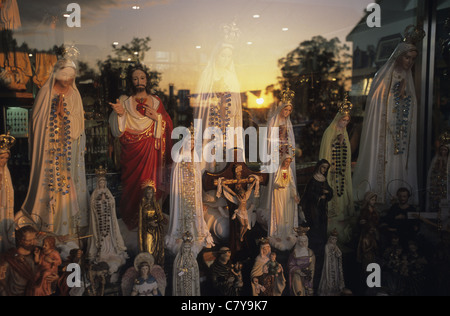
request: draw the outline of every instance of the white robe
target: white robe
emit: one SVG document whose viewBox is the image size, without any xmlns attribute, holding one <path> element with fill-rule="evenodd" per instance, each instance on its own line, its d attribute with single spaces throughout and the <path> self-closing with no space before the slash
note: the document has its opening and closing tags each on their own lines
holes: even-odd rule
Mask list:
<svg viewBox="0 0 450 316">
<path fill-rule="evenodd" d="M 195 258 L 204 247 L 210 247 L 214 245 L 212 237 L 204 218 L 203 212 L 202 191 L 202 176 L 200 164 L 191 154 L 190 148 L 184 151 L 182 147 L 179 152 L 180 156 L 179 162 L 174 162 L 171 174 L 170 209 L 170 222 L 168 231 L 165 238 L 165 245 L 167 249 L 175 255 L 178 253 L 182 242 L 182 237 L 188 230 L 193 237 L 192 251 Z"/>
<path fill-rule="evenodd" d="M 90 232 L 93 236 L 89 238 L 88 249 L 88 257 L 90 261 L 97 263 L 104 261 L 107 262 L 110 268 L 108 272 L 113 273 L 117 272 L 119 268 L 125 264 L 128 256 L 118 223 L 116 212 L 116 206 L 114 197 L 108 188 L 101 189 L 96 188 L 91 196 L 90 211 Z M 102 195 L 105 196 L 100 199 L 96 198 Z"/>
<path fill-rule="evenodd" d="M 226 48 L 233 49 L 231 45 L 219 43 L 212 52 L 209 62 L 201 74 L 195 93 L 197 98 L 193 99 L 194 115 L 194 119 L 199 119 L 202 123 L 202 128 L 199 132 L 203 135 L 208 128 L 218 128 L 224 137 L 227 132 L 227 128 L 242 128 L 243 124 L 240 85 L 237 77 L 233 60 L 231 58 L 226 66 L 220 69 L 216 66 L 217 58 L 222 50 Z M 196 148 L 198 156 L 202 158 L 202 171 L 206 170 L 210 172 L 220 172 L 226 165 L 226 155 L 220 155 L 223 153 L 217 153 L 217 157 L 222 157 L 224 161 L 207 162 L 203 153 L 204 148 L 213 141 L 207 138 L 203 138 L 202 148 Z M 226 149 L 228 145 L 231 149 L 235 147 L 243 148 L 243 132 L 238 131 L 233 138 L 234 146 L 229 143 L 222 146 L 217 146 L 217 150 Z M 240 158 L 245 161 L 244 154 Z M 210 153 L 210 150 L 204 152 Z"/>
<path fill-rule="evenodd" d="M 86 137 L 84 127 L 84 112 L 81 98 L 74 81 L 70 95 L 65 97 L 65 102 L 70 113 L 67 117 L 70 121 L 71 159 L 69 187 L 67 187 L 68 194 L 63 195 L 50 189 L 52 179 L 49 175 L 49 169 L 53 169 L 53 181 L 57 178 L 54 162 L 55 156 L 51 154 L 52 149 L 57 149 L 51 142 L 50 122 L 52 101 L 56 94 L 53 90 L 55 79 L 55 74 L 58 70 L 58 62 L 51 76 L 44 86 L 40 89 L 32 109 L 32 119 L 30 151 L 32 164 L 28 192 L 20 212 L 16 216 L 31 214 L 39 216 L 42 222 L 41 229 L 60 235 L 75 234 L 77 224 L 81 228 L 87 228 L 89 223 L 88 214 L 88 206 L 89 194 L 86 187 L 85 162 L 84 158 L 86 142 Z M 68 177 L 69 173 L 66 168 L 61 168 L 61 175 Z M 67 145 L 67 142 L 62 142 L 61 146 Z"/>
<path fill-rule="evenodd" d="M 10 173 L 7 165 L 2 169 L 0 169 L 0 176 L 2 180 L 0 187 L 0 239 L 0 253 L 3 253 L 10 249 L 15 247 L 14 238 L 14 195 L 14 187 L 13 189 Z"/>
<path fill-rule="evenodd" d="M 287 171 L 288 181 L 283 180 L 283 174 L 281 166 L 276 175 L 272 186 L 271 211 L 268 234 L 270 243 L 272 246 L 280 250 L 290 250 L 296 244 L 296 235 L 294 228 L 298 227 L 298 206 L 295 201 L 295 197 L 298 196 L 293 174 L 290 168 Z"/>
<path fill-rule="evenodd" d="M 342 253 L 338 246 L 334 245 L 327 243 L 325 247 L 325 252 L 324 263 L 321 277 L 318 290 L 318 296 L 337 296 L 345 289 L 345 285 L 342 262 Z"/>
<path fill-rule="evenodd" d="M 284 104 L 275 109 L 273 115 L 269 118 L 267 128 L 267 155 L 270 160 L 267 164 L 262 166 L 262 169 L 269 174 L 269 178 L 267 186 L 263 186 L 261 190 L 263 197 L 257 211 L 259 215 L 265 223 L 263 223 L 263 226 L 269 228 L 271 219 L 272 198 L 273 187 L 276 175 L 283 158 L 279 153 L 280 140 L 279 139 L 279 129 L 282 124 L 286 125 L 288 139 L 287 140 L 287 144 L 290 150 L 292 150 L 291 155 L 292 161 L 290 167 L 294 185 L 297 186 L 296 173 L 296 165 L 294 151 L 296 148 L 295 136 L 292 123 L 289 117 L 283 122 L 280 116 L 281 111 L 289 104 Z M 277 158 L 279 160 L 275 162 L 273 160 L 278 152 Z"/>
<path fill-rule="evenodd" d="M 418 205 L 417 152 L 417 102 L 414 83 L 411 70 L 398 73 L 395 69 L 395 64 L 399 56 L 409 51 L 415 50 L 415 46 L 402 42 L 398 46 L 386 64 L 376 74 L 368 97 L 360 142 L 359 155 L 353 174 L 353 192 L 355 200 L 361 200 L 366 192 L 371 191 L 376 192 L 380 203 L 388 204 L 395 195 L 398 188 L 403 187 L 410 189 L 412 194 L 411 201 L 414 205 Z M 407 119 L 406 132 L 400 142 L 394 141 L 396 133 L 397 114 L 393 112 L 396 106 L 395 93 L 395 86 L 402 79 L 406 80 L 406 87 L 405 91 L 406 97 L 410 97 L 409 114 Z M 394 145 L 398 143 L 401 154 L 395 154 Z"/>
</svg>

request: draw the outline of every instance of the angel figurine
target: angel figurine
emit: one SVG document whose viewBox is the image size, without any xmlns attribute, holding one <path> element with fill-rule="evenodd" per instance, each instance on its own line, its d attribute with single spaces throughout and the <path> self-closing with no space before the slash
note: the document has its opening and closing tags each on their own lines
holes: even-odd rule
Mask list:
<svg viewBox="0 0 450 316">
<path fill-rule="evenodd" d="M 167 283 L 165 273 L 162 267 L 153 263 L 155 262 L 153 256 L 147 252 L 142 252 L 136 256 L 134 263 L 134 267 L 130 267 L 125 273 L 122 279 L 122 294 L 125 296 L 164 296 Z"/>
</svg>

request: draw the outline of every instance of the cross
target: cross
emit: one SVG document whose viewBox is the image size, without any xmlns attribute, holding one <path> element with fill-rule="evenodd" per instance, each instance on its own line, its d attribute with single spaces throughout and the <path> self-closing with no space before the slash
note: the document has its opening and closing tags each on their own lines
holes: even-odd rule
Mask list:
<svg viewBox="0 0 450 316">
<path fill-rule="evenodd" d="M 224 170 L 218 173 L 204 172 L 202 182 L 204 191 L 216 190 L 218 183 L 220 177 L 225 179 L 222 183 L 227 185 L 232 191 L 237 192 L 237 187 L 245 185 L 246 186 L 251 183 L 250 176 L 258 177 L 260 181 L 260 185 L 267 185 L 270 174 L 252 171 L 244 162 L 239 162 L 238 152 L 242 149 L 234 148 L 234 161 L 228 163 Z M 229 225 L 230 229 L 229 244 L 230 251 L 233 258 L 238 252 L 242 251 L 247 247 L 248 249 L 248 241 L 245 234 L 244 236 L 244 240 L 241 244 L 239 236 L 240 233 L 239 220 L 232 220 L 233 215 L 238 206 L 227 199 L 227 203 L 229 212 Z M 237 177 L 235 171 L 237 166 L 241 166 L 242 170 Z"/>
</svg>

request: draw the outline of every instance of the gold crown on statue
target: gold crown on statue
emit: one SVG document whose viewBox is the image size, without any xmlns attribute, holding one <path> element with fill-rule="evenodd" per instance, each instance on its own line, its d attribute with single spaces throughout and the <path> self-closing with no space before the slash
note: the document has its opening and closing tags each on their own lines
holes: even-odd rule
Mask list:
<svg viewBox="0 0 450 316">
<path fill-rule="evenodd" d="M 263 237 L 259 239 L 258 238 L 258 242 L 260 245 L 269 244 L 269 238 L 267 237 Z"/>
<path fill-rule="evenodd" d="M 149 180 L 142 182 L 141 187 L 143 189 L 147 188 L 148 187 L 152 187 L 156 192 L 156 185 L 154 181 L 150 179 Z"/>
<path fill-rule="evenodd" d="M 310 227 L 305 227 L 302 226 L 294 228 L 294 230 L 297 234 L 297 236 L 306 236 L 307 233 L 310 229 Z"/>
<path fill-rule="evenodd" d="M 343 101 L 339 102 L 338 107 L 339 105 L 339 113 L 350 116 L 351 111 L 353 107 L 353 105 L 348 99 L 348 91 L 345 95 L 345 96 Z"/>
<path fill-rule="evenodd" d="M 237 42 L 240 37 L 241 33 L 240 29 L 237 26 L 236 21 L 235 23 L 234 21 L 229 24 L 226 24 L 222 26 L 222 28 L 224 35 L 224 39 L 225 43 L 232 44 Z"/>
<path fill-rule="evenodd" d="M 295 96 L 295 92 L 291 90 L 290 89 L 289 85 L 286 90 L 282 91 L 281 95 L 282 101 L 285 105 L 286 104 L 292 105 L 292 100 L 293 100 Z"/>
<path fill-rule="evenodd" d="M 404 36 L 403 41 L 404 42 L 415 45 L 423 39 L 426 35 L 425 31 L 421 28 L 417 27 L 413 25 L 408 25 L 410 26 L 407 26 L 404 32 Z"/>
<path fill-rule="evenodd" d="M 0 135 L 0 154 L 6 153 L 10 153 L 10 149 L 15 145 L 16 141 L 16 139 L 12 136 L 11 136 L 9 131 L 8 130 L 7 134 Z"/>
<path fill-rule="evenodd" d="M 108 170 L 102 167 L 104 166 L 101 166 L 97 169 L 95 169 L 96 176 L 99 178 L 102 177 L 106 177 L 107 171 Z"/>
<path fill-rule="evenodd" d="M 73 45 L 69 46 L 65 46 L 63 49 L 63 58 L 72 60 L 73 61 L 79 60 L 78 59 L 80 55 L 80 51 Z"/>
</svg>

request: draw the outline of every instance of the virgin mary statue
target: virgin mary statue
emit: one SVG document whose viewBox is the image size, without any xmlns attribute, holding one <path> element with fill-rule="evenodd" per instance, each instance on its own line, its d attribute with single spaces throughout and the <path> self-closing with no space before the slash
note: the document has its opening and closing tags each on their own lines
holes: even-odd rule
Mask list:
<svg viewBox="0 0 450 316">
<path fill-rule="evenodd" d="M 388 204 L 391 197 L 387 189 L 392 182 L 399 186 L 404 186 L 406 182 L 412 190 L 413 196 L 412 204 L 418 204 L 418 195 L 413 193 L 418 191 L 417 166 L 417 102 L 413 77 L 411 69 L 418 54 L 418 50 L 415 44 L 424 37 L 423 31 L 407 27 L 404 41 L 399 44 L 385 65 L 375 75 L 367 101 L 360 143 L 359 154 L 353 177 L 353 192 L 356 198 L 363 196 L 365 192 L 372 190 L 377 193 L 381 202 Z M 398 188 L 389 189 L 395 192 Z"/>
<path fill-rule="evenodd" d="M 242 110 L 240 90 L 240 86 L 236 72 L 233 58 L 234 48 L 234 43 L 237 39 L 239 30 L 233 24 L 224 28 L 225 34 L 225 40 L 217 44 L 212 53 L 210 60 L 200 76 L 196 92 L 197 96 L 194 102 L 194 118 L 202 122 L 202 127 L 201 131 L 204 136 L 203 150 L 215 157 L 223 157 L 221 151 L 229 146 L 231 149 L 235 147 L 243 148 L 243 131 L 237 131 L 232 137 L 227 139 L 226 134 L 228 128 L 242 128 L 243 124 L 242 119 Z M 214 161 L 209 161 L 203 156 L 202 170 L 207 170 L 210 172 L 219 172 L 226 164 L 218 159 Z M 213 144 L 213 140 L 219 142 L 214 148 L 205 148 L 206 145 Z M 207 131 L 215 134 L 203 134 Z M 230 144 L 232 139 L 234 143 Z M 199 155 L 204 152 L 198 152 Z"/>
<path fill-rule="evenodd" d="M 20 213 L 38 215 L 42 220 L 45 230 L 61 235 L 75 234 L 77 225 L 81 228 L 88 228 L 88 204 L 89 196 L 86 186 L 85 166 L 84 157 L 86 138 L 84 127 L 84 111 L 80 94 L 75 84 L 76 66 L 72 58 L 66 57 L 57 61 L 51 76 L 40 90 L 32 109 L 32 121 L 30 142 L 32 158 L 30 181 L 27 194 Z M 70 56 L 76 56 L 77 52 L 74 47 L 68 51 Z"/>
</svg>

